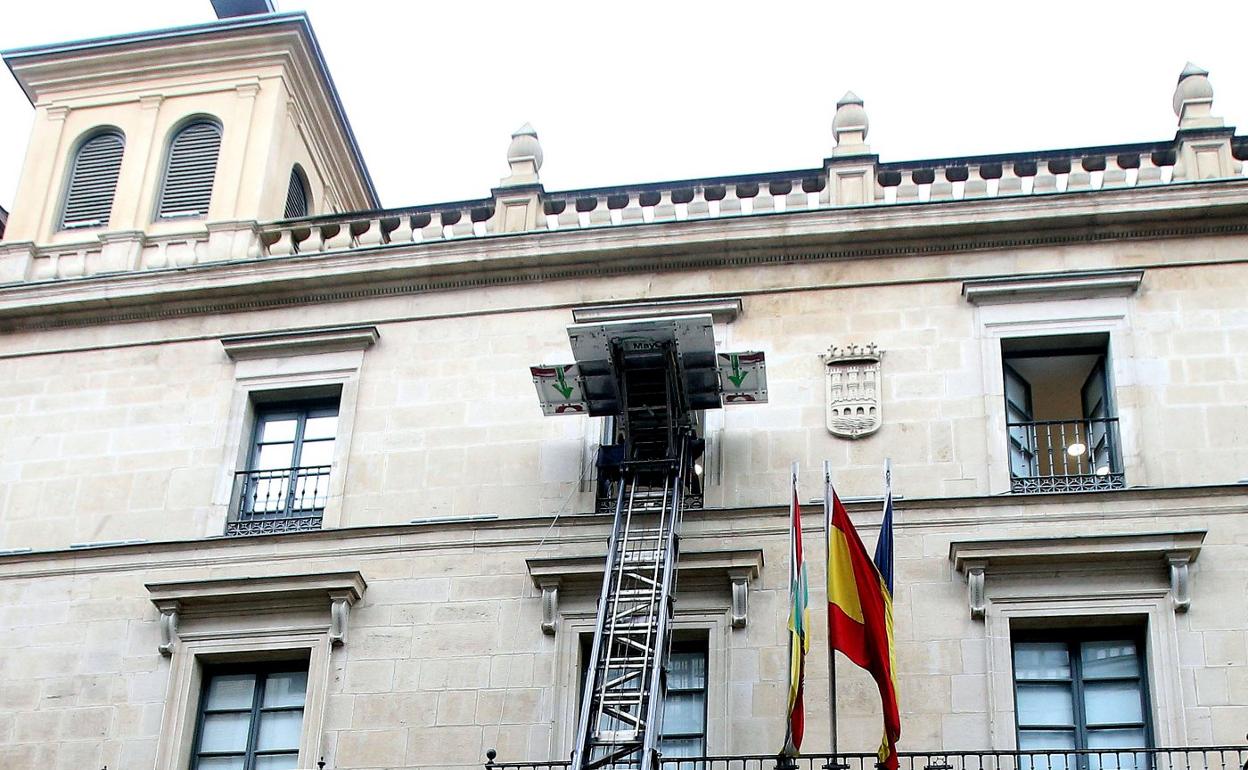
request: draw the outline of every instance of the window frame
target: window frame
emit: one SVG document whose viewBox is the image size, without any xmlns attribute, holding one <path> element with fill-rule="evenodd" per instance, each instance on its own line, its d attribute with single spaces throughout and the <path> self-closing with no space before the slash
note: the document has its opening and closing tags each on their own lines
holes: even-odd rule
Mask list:
<svg viewBox="0 0 1248 770">
<path fill-rule="evenodd" d="M 265 521 L 292 521 L 305 518 L 317 518 L 317 527 L 293 526 L 272 531 L 297 531 L 325 528 L 325 511 L 334 493 L 333 483 L 342 433 L 343 394 L 340 387 L 337 395 L 308 394 L 304 397 L 276 398 L 253 402 L 253 413 L 242 469 L 234 474 L 242 488 L 235 487 L 232 493 L 232 509 L 227 517 L 226 534 L 236 536 L 270 531 L 262 527 Z M 260 440 L 266 419 L 284 414 L 297 419 L 295 437 L 289 442 L 271 442 L 292 444 L 291 464 L 288 468 L 263 470 L 258 468 L 261 449 L 266 444 Z M 333 438 L 313 440 L 319 443 L 331 443 L 334 449 L 329 463 L 312 466 L 302 466 L 306 424 L 310 418 L 333 416 L 337 419 Z M 280 510 L 257 512 L 253 489 L 260 481 L 252 475 L 266 472 L 276 474 L 282 471 L 287 473 Z M 318 506 L 314 503 L 321 494 L 314 490 L 311 507 L 295 507 L 300 481 L 312 477 L 299 473 L 306 468 L 325 468 L 324 472 L 315 475 L 325 477 L 324 504 Z M 271 483 L 279 477 L 275 475 L 268 478 Z"/>
<path fill-rule="evenodd" d="M 153 219 L 155 223 L 204 220 L 210 213 L 217 174 L 220 165 L 222 148 L 224 143 L 224 123 L 214 116 L 206 114 L 197 114 L 188 117 L 177 123 L 169 133 L 165 145 L 161 167 L 160 181 L 157 187 L 154 204 Z M 212 178 L 207 201 L 202 212 L 180 212 L 169 214 L 163 214 L 164 195 L 168 186 L 170 166 L 173 156 L 174 145 L 183 134 L 193 127 L 200 124 L 211 125 L 217 131 L 217 149 L 212 174 Z"/>
<path fill-rule="evenodd" d="M 60 199 L 57 207 L 56 232 L 58 233 L 107 228 L 111 222 L 112 210 L 116 202 L 116 194 L 120 181 L 121 168 L 125 160 L 126 134 L 120 127 L 113 125 L 101 125 L 84 132 L 78 139 L 68 158 Z M 118 162 L 118 176 L 114 181 L 109 203 L 108 211 L 103 220 L 95 223 L 66 224 L 65 219 L 81 155 L 88 144 L 99 138 L 112 135 L 121 139 L 120 156 Z"/>
<path fill-rule="evenodd" d="M 670 735 L 661 732 L 659 738 L 660 747 L 664 739 L 701 738 L 701 752 L 696 756 L 706 756 L 710 729 L 711 658 L 710 629 L 691 629 L 675 631 L 668 653 L 669 659 L 672 653 L 690 651 L 700 652 L 705 669 L 704 684 L 702 688 L 680 688 L 677 692 L 702 692 L 702 731 L 698 733 L 675 733 Z M 588 656 L 592 646 L 593 630 L 576 633 L 577 645 L 577 672 L 574 715 L 579 716 L 580 699 L 583 695 L 588 674 Z M 665 676 L 663 712 L 667 709 L 666 695 L 673 692 Z M 579 724 L 572 724 L 572 731 L 579 730 Z"/>
<path fill-rule="evenodd" d="M 1139 685 L 1141 719 L 1139 723 L 1115 723 L 1097 725 L 1095 729 L 1122 729 L 1140 727 L 1144 737 L 1144 745 L 1125 748 L 1151 748 L 1155 745 L 1148 671 L 1148 634 L 1144 627 L 1133 625 L 1074 627 L 1062 629 L 1019 629 L 1012 631 L 1010 639 L 1012 684 L 1014 707 L 1015 745 L 1022 751 L 1021 733 L 1025 727 L 1019 721 L 1018 690 L 1019 681 L 1017 668 L 1014 662 L 1014 653 L 1018 643 L 1063 643 L 1066 647 L 1070 661 L 1071 675 L 1067 680 L 1022 680 L 1026 682 L 1065 683 L 1070 684 L 1075 751 L 1114 753 L 1118 749 L 1110 748 L 1098 749 L 1088 745 L 1089 727 L 1086 712 L 1082 649 L 1087 642 L 1125 640 L 1135 643 L 1139 668 L 1136 677 L 1111 677 L 1095 679 L 1091 681 L 1137 681 Z M 1057 730 L 1066 726 L 1050 725 L 1027 725 L 1027 730 Z M 1037 749 L 1036 751 L 1061 751 L 1061 749 Z"/>
<path fill-rule="evenodd" d="M 243 770 L 254 770 L 257 756 L 290 755 L 293 750 L 263 751 L 257 748 L 261 714 L 267 713 L 298 710 L 300 714 L 300 735 L 304 729 L 309 690 L 309 674 L 308 661 L 278 661 L 207 665 L 201 675 L 201 683 L 196 714 L 194 736 L 192 741 L 190 770 L 197 770 L 205 754 L 200 748 L 203 737 L 204 724 L 209 713 L 206 708 L 210 685 L 213 677 L 237 674 L 254 674 L 256 678 L 252 693 L 252 702 L 249 709 L 217 709 L 211 713 L 248 713 L 250 717 L 247 740 L 243 753 Z M 265 687 L 271 674 L 302 672 L 306 675 L 303 702 L 300 706 L 263 707 Z M 235 752 L 207 752 L 210 758 L 221 756 L 236 756 Z M 297 765 L 300 751 L 297 745 L 294 750 Z"/>
<path fill-rule="evenodd" d="M 306 173 L 300 163 L 294 163 L 291 168 L 285 200 L 283 204 L 283 219 L 296 219 L 308 217 L 313 215 L 313 201 L 310 184 Z M 304 209 L 303 213 L 290 213 L 291 192 L 297 183 L 303 196 Z"/>
</svg>

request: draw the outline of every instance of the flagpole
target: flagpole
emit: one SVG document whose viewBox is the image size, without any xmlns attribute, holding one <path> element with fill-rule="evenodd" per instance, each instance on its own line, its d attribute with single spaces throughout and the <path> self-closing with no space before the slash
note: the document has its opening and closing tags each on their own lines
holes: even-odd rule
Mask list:
<svg viewBox="0 0 1248 770">
<path fill-rule="evenodd" d="M 797 578 L 796 546 L 795 548 L 796 531 L 794 524 L 798 477 L 798 461 L 793 461 L 791 465 L 790 487 L 789 491 L 790 523 L 790 557 L 789 571 L 790 603 L 793 603 L 793 587 Z M 792 743 L 792 712 L 786 714 L 786 735 L 785 746 L 781 753 L 781 757 L 787 760 L 776 764 L 778 769 L 788 770 L 797 766 L 788 756 L 788 750 Z M 794 636 L 791 631 L 787 634 L 788 640 L 788 658 L 790 671 L 789 676 L 791 681 L 793 674 L 792 667 Z M 794 611 L 790 606 L 790 614 Z"/>
<path fill-rule="evenodd" d="M 832 757 L 828 768 L 839 768 L 839 749 L 837 703 L 838 697 L 834 643 L 829 634 L 827 644 L 830 688 L 829 693 L 829 705 L 831 748 Z M 831 475 L 831 465 L 829 460 L 824 460 L 824 491 L 825 569 L 831 570 L 831 513 L 832 507 L 831 492 L 832 488 Z M 827 611 L 831 612 L 831 603 L 826 601 Z M 829 581 L 825 574 L 825 588 Z"/>
</svg>

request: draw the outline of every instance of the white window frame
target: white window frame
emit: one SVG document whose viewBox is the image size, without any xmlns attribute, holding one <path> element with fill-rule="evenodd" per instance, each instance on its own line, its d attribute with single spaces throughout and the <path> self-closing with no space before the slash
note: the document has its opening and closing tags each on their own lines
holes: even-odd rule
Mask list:
<svg viewBox="0 0 1248 770">
<path fill-rule="evenodd" d="M 1122 583 L 1092 570 L 1078 576 L 1065 575 L 1043 581 L 994 578 L 988 585 L 985 620 L 991 749 L 1002 751 L 1016 751 L 1016 729 L 1011 626 L 1018 623 L 1082 622 L 1088 626 L 1112 625 L 1107 618 L 1126 626 L 1143 621 L 1150 715 L 1155 746 L 1184 745 L 1187 741 L 1186 716 L 1183 707 L 1180 677 L 1178 630 L 1167 584 L 1133 588 L 1116 587 Z M 1068 590 L 1052 590 L 1059 585 Z"/>
<path fill-rule="evenodd" d="M 306 656 L 308 673 L 298 767 L 312 767 L 322 752 L 321 741 L 330 675 L 330 643 L 328 629 L 246 630 L 232 628 L 194 632 L 181 631 L 172 656 L 165 707 L 157 748 L 155 770 L 185 770 L 190 764 L 206 668 L 218 664 L 262 662 L 267 660 L 302 659 Z"/>
<path fill-rule="evenodd" d="M 1140 379 L 1128 318 L 1129 297 L 1106 297 L 1085 299 L 1040 301 L 978 306 L 976 314 L 981 353 L 987 445 L 989 492 L 993 494 L 1007 494 L 1011 489 L 1005 405 L 1002 341 L 1008 339 L 1096 333 L 1108 335 L 1108 375 L 1115 393 L 1122 467 L 1127 486 L 1147 485 L 1148 479 L 1139 444 L 1138 415 L 1131 393 Z"/>
<path fill-rule="evenodd" d="M 693 610 L 686 612 L 678 610 L 672 625 L 673 633 L 705 635 L 707 646 L 706 735 L 706 754 L 711 755 L 726 748 L 729 722 L 728 706 L 729 684 L 728 662 L 731 630 L 727 613 L 722 610 Z M 555 669 L 558 673 L 555 685 L 554 726 L 551 757 L 567 757 L 574 749 L 579 718 L 581 637 L 585 634 L 593 635 L 597 616 L 592 610 L 578 608 L 571 611 L 561 609 L 559 630 L 556 640 Z"/>
<path fill-rule="evenodd" d="M 374 327 L 339 327 L 230 338 L 222 341 L 227 354 L 235 360 L 235 381 L 228 418 L 220 440 L 224 450 L 219 479 L 213 497 L 213 513 L 205 524 L 204 536 L 218 536 L 223 533 L 234 503 L 233 494 L 236 471 L 247 469 L 256 417 L 255 395 L 262 393 L 295 399 L 306 393 L 332 386 L 339 389 L 339 415 L 329 482 L 329 495 L 322 516 L 322 530 L 342 526 L 343 501 L 358 397 L 360 375 L 365 351 L 380 337 Z"/>
</svg>

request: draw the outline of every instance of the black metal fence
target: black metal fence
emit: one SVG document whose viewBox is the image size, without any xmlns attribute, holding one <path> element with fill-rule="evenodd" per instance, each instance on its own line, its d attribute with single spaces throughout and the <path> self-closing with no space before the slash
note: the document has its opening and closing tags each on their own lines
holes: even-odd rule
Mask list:
<svg viewBox="0 0 1248 770">
<path fill-rule="evenodd" d="M 1012 491 L 1016 493 L 1087 491 L 1123 488 L 1125 482 L 1120 459 L 1117 418 L 1073 419 L 1007 423 L 1011 457 Z"/>
<path fill-rule="evenodd" d="M 907 752 L 899 754 L 899 770 L 1248 770 L 1248 745 L 1178 748 L 1113 748 L 1082 750 L 941 752 L 937 753 Z M 876 754 L 854 753 L 834 756 L 827 754 L 809 754 L 794 758 L 781 758 L 774 755 L 751 755 L 704 757 L 664 757 L 659 760 L 660 770 L 877 770 Z M 571 765 L 568 761 L 497 763 L 493 751 L 487 753 L 487 770 L 564 770 Z"/>
<path fill-rule="evenodd" d="M 235 513 L 227 524 L 226 535 L 234 535 L 320 529 L 323 511 L 329 495 L 330 465 L 277 469 L 244 471 L 236 474 L 234 486 Z"/>
</svg>

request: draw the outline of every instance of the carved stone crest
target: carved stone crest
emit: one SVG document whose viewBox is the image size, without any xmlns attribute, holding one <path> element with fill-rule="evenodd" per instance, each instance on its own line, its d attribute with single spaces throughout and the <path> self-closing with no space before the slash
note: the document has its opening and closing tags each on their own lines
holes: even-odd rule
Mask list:
<svg viewBox="0 0 1248 770">
<path fill-rule="evenodd" d="M 882 353 L 875 344 L 840 347 L 833 345 L 822 357 L 825 364 L 826 401 L 826 421 L 828 430 L 834 435 L 842 438 L 857 439 L 874 433 L 882 425 L 881 382 L 881 363 Z"/>
</svg>

